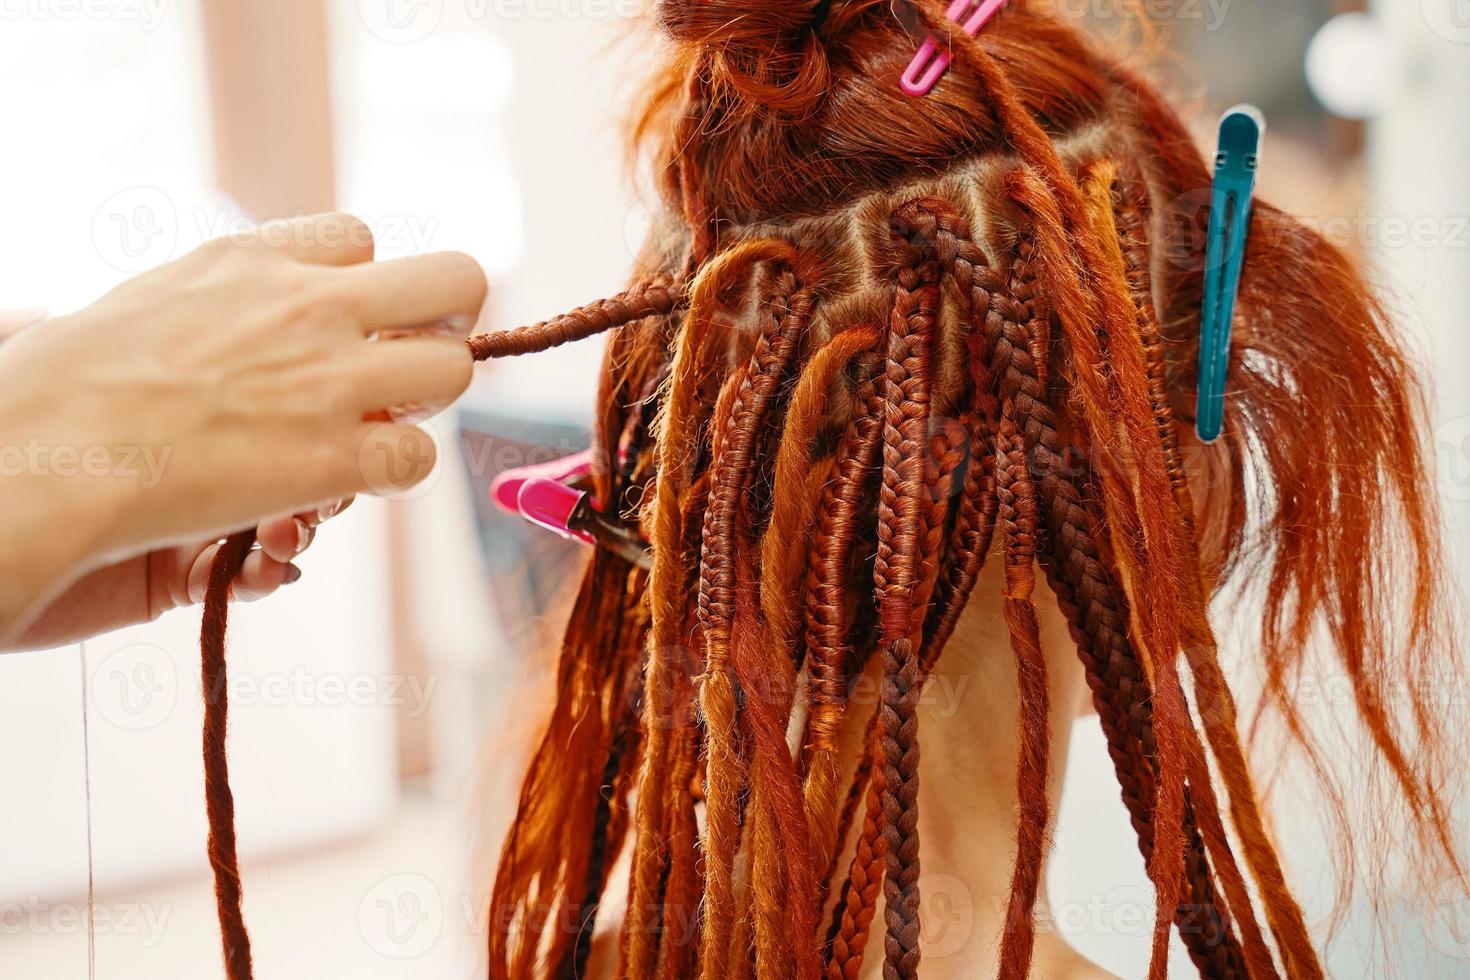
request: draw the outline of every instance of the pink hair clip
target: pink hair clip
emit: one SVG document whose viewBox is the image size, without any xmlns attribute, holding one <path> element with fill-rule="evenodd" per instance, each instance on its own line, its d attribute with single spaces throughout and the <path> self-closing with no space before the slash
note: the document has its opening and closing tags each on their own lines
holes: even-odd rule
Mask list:
<svg viewBox="0 0 1470 980">
<path fill-rule="evenodd" d="M 602 546 L 646 569 L 651 563 L 646 546 L 632 534 L 607 522 L 601 515 L 597 503 L 583 486 L 592 469 L 594 451 L 590 449 L 552 462 L 507 470 L 493 480 L 490 489 L 491 500 L 504 512 L 519 516 L 564 538 L 590 546 Z"/>
<path fill-rule="evenodd" d="M 939 43 L 933 36 L 928 35 L 901 78 L 900 87 L 905 94 L 917 98 L 927 96 L 950 65 L 952 56 L 947 49 L 941 50 Z M 960 25 L 965 34 L 974 37 L 999 9 L 1006 0 L 954 0 L 946 12 L 947 19 Z"/>
</svg>

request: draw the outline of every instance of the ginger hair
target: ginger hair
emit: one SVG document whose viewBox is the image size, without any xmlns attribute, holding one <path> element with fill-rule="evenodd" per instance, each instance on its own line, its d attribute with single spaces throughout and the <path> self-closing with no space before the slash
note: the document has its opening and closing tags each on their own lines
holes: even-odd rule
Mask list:
<svg viewBox="0 0 1470 980">
<path fill-rule="evenodd" d="M 1162 978 L 1170 930 L 1177 930 L 1201 976 L 1321 978 L 1323 961 L 1274 844 L 1211 618 L 1211 599 L 1244 580 L 1260 584 L 1265 610 L 1251 651 L 1266 680 L 1259 715 L 1277 719 L 1332 795 L 1334 772 L 1292 697 L 1317 639 L 1352 686 L 1354 714 L 1391 789 L 1381 817 L 1402 816 L 1405 848 L 1431 873 L 1464 883 L 1449 824 L 1448 735 L 1427 703 L 1395 704 L 1391 685 L 1430 690 L 1450 657 L 1435 505 L 1418 442 L 1424 411 L 1412 366 L 1383 310 L 1347 257 L 1293 217 L 1262 202 L 1254 211 L 1234 335 L 1224 439 L 1207 447 L 1194 440 L 1192 414 L 1205 247 L 1196 229 L 1210 171 L 1179 119 L 1152 87 L 1035 0 L 1015 0 L 975 39 L 956 33 L 938 0 L 658 0 L 666 56 L 634 130 L 666 203 L 626 293 L 537 326 L 471 339 L 477 359 L 523 354 L 609 331 L 595 420 L 596 488 L 605 516 L 649 541 L 651 571 L 601 550 L 590 560 L 562 647 L 555 706 L 528 772 L 491 895 L 488 949 L 492 977 L 582 977 L 615 856 L 629 855 L 628 906 L 615 956 L 628 978 L 856 978 L 878 928 L 886 978 L 916 977 L 921 967 L 917 700 L 989 558 L 1003 562 L 1004 607 L 1021 702 L 1017 851 L 1000 951 L 1002 977 L 1029 975 L 1048 814 L 1047 688 L 1034 589 L 1039 569 L 1068 624 L 1159 908 L 1149 975 Z M 880 699 L 848 777 L 835 742 L 853 681 L 871 661 L 881 669 Z M 953 44 L 954 65 L 927 99 L 907 99 L 896 83 L 924 29 Z"/>
</svg>

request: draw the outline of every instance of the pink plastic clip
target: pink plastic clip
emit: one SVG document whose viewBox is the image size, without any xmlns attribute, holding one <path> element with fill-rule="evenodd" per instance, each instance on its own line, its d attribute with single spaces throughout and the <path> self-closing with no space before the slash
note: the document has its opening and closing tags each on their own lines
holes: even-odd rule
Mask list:
<svg viewBox="0 0 1470 980">
<path fill-rule="evenodd" d="M 523 517 L 568 539 L 595 546 L 597 540 L 588 532 L 572 526 L 588 506 L 589 494 L 574 487 L 568 482 L 586 476 L 591 470 L 593 456 L 590 450 L 550 462 L 504 471 L 491 483 L 490 492 L 493 501 L 505 512 Z"/>
<path fill-rule="evenodd" d="M 947 70 L 951 62 L 951 53 L 941 49 L 938 41 L 931 35 L 926 38 L 901 78 L 900 87 L 905 94 L 917 98 L 927 96 Z M 954 0 L 946 12 L 947 19 L 960 25 L 966 35 L 974 37 L 1006 1 L 1004 0 Z"/>
</svg>

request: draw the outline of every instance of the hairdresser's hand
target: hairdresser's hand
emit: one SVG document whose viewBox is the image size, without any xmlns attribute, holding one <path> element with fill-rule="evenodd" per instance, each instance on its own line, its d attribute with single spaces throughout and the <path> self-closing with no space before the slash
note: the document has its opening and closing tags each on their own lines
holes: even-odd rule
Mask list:
<svg viewBox="0 0 1470 980">
<path fill-rule="evenodd" d="M 79 580 L 42 609 L 15 644 L 29 650 L 69 644 L 136 623 L 149 623 L 173 609 L 202 602 L 219 541 L 206 541 L 175 548 L 162 548 L 96 570 Z M 253 602 L 302 577 L 294 561 L 310 547 L 320 524 L 343 512 L 352 503 L 350 498 L 312 511 L 266 520 L 256 528 L 256 544 L 230 593 L 234 601 Z"/>
<path fill-rule="evenodd" d="M 82 577 L 42 609 L 15 644 L 20 648 L 37 649 L 71 644 L 98 634 L 153 620 L 173 609 L 203 602 L 210 568 L 221 543 L 214 540 L 160 549 L 103 567 Z M 309 548 L 321 523 L 342 512 L 352 502 L 350 498 L 313 511 L 267 520 L 257 526 L 257 542 L 232 588 L 231 597 L 237 601 L 256 601 L 299 579 L 302 571 L 293 562 Z"/>
<path fill-rule="evenodd" d="M 432 335 L 436 327 L 463 334 L 473 325 L 487 292 L 478 264 L 462 254 L 436 254 L 373 264 L 371 238 L 362 223 L 336 215 L 281 222 L 198 250 L 118 288 L 82 311 L 26 329 L 0 346 L 0 477 L 5 505 L 0 511 L 0 643 L 20 629 L 26 616 L 79 574 L 147 552 L 227 534 L 274 514 L 308 511 L 360 491 L 409 484 L 432 470 L 435 447 L 417 427 L 369 420 L 398 405 L 442 407 L 463 392 L 473 364 L 459 336 Z M 369 342 L 382 332 L 396 335 L 391 342 Z"/>
</svg>

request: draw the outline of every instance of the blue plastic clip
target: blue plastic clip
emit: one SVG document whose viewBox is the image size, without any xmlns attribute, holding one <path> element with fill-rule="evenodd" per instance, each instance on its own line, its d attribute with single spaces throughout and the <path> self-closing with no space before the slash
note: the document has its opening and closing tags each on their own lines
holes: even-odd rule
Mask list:
<svg viewBox="0 0 1470 980">
<path fill-rule="evenodd" d="M 1239 105 L 1226 112 L 1220 123 L 1206 256 L 1204 304 L 1201 326 L 1196 432 L 1205 443 L 1216 441 L 1223 427 L 1231 328 L 1245 254 L 1261 140 L 1266 125 L 1261 111 L 1252 105 Z"/>
</svg>

